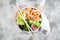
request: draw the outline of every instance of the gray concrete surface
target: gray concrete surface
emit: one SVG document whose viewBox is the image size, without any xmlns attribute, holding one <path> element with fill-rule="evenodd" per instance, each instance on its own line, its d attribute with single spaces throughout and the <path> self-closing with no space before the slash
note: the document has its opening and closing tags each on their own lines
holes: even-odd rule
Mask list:
<svg viewBox="0 0 60 40">
<path fill-rule="evenodd" d="M 20 29 L 18 28 L 13 19 L 15 14 L 14 10 L 11 6 L 13 3 L 15 5 L 16 0 L 0 0 L 0 40 L 60 40 L 60 0 L 46 0 L 46 2 L 44 6 L 45 12 L 46 15 L 49 20 L 50 24 L 51 31 L 47 36 L 42 34 L 43 33 L 37 34 L 33 34 L 35 35 L 31 36 L 28 34 L 21 33 Z"/>
</svg>

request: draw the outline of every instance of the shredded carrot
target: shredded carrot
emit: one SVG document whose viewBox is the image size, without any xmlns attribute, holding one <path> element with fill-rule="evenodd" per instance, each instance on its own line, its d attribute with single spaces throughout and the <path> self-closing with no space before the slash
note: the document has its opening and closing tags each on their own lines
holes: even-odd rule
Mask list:
<svg viewBox="0 0 60 40">
<path fill-rule="evenodd" d="M 31 8 L 26 8 L 25 12 L 23 13 L 26 13 L 26 18 L 29 19 L 33 20 L 37 20 L 41 17 L 40 16 L 39 12 Z"/>
</svg>

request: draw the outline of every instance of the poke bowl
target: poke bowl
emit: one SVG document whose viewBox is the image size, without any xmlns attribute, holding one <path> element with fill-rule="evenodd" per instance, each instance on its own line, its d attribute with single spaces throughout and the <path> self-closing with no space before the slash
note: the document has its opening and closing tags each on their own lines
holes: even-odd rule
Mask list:
<svg viewBox="0 0 60 40">
<path fill-rule="evenodd" d="M 15 19 L 16 23 L 21 30 L 21 31 L 28 32 L 28 33 L 31 32 L 35 32 L 39 30 L 40 27 L 41 29 L 42 18 L 41 13 L 37 8 L 33 7 L 26 7 L 21 9 L 19 8 L 16 12 L 16 14 Z"/>
</svg>

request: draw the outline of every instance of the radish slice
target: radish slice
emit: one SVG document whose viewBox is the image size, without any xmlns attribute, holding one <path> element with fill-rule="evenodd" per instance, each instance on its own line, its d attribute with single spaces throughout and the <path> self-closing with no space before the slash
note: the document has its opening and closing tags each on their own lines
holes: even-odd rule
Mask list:
<svg viewBox="0 0 60 40">
<path fill-rule="evenodd" d="M 34 25 L 32 23 L 31 27 L 34 32 L 36 29 Z"/>
</svg>

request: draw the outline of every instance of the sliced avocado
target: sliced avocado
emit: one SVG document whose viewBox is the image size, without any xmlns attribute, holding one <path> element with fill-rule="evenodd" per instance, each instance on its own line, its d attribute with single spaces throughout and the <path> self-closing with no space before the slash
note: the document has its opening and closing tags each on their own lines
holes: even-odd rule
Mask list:
<svg viewBox="0 0 60 40">
<path fill-rule="evenodd" d="M 24 25 L 24 22 L 19 14 L 18 13 L 17 20 L 18 24 L 23 25 Z"/>
<path fill-rule="evenodd" d="M 40 25 L 40 23 L 36 21 L 33 22 L 33 23 L 36 28 L 38 28 Z"/>
</svg>

